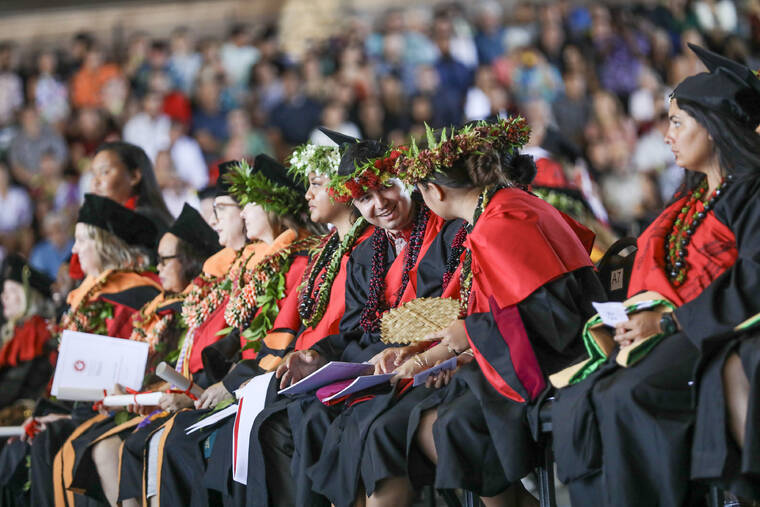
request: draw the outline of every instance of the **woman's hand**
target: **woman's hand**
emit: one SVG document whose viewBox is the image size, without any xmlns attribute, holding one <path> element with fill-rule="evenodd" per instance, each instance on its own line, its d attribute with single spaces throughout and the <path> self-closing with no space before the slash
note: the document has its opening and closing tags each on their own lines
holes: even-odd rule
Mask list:
<svg viewBox="0 0 760 507">
<path fill-rule="evenodd" d="M 655 335 L 661 332 L 660 325 L 661 313 L 654 311 L 642 311 L 630 315 L 628 321 L 620 323 L 615 326 L 615 331 L 614 340 L 622 347 L 637 343 L 644 339 Z"/>
<path fill-rule="evenodd" d="M 440 340 L 443 345 L 456 352 L 460 353 L 469 347 L 469 343 L 465 329 L 464 320 L 458 319 L 451 324 L 446 328 L 438 332 L 431 333 L 424 338 L 427 340 Z"/>
<path fill-rule="evenodd" d="M 430 368 L 425 359 L 424 354 L 419 354 L 407 359 L 402 365 L 395 369 L 396 376 L 392 377 L 391 382 L 395 384 L 397 382 L 401 379 L 412 378 L 418 373 Z"/>
<path fill-rule="evenodd" d="M 206 389 L 195 403 L 196 409 L 200 409 L 213 408 L 224 399 L 232 396 L 225 387 L 222 382 L 218 382 Z"/>
<path fill-rule="evenodd" d="M 402 365 L 417 352 L 417 347 L 413 346 L 405 346 L 403 347 L 391 347 L 382 351 L 373 357 L 369 362 L 375 366 L 374 374 L 383 374 L 392 372 Z"/>
<path fill-rule="evenodd" d="M 457 367 L 452 370 L 445 370 L 429 376 L 426 382 L 426 387 L 431 388 L 440 388 L 448 384 L 453 376 L 460 367 L 470 362 L 475 358 L 471 350 L 467 350 L 458 356 L 457 357 Z M 440 361 L 435 364 L 438 364 L 442 361 Z"/>
<path fill-rule="evenodd" d="M 280 389 L 283 389 L 299 381 L 314 372 L 327 362 L 320 354 L 313 350 L 302 350 L 292 352 L 287 355 L 277 369 L 275 373 L 276 378 L 280 379 Z"/>
<path fill-rule="evenodd" d="M 158 406 L 163 410 L 171 412 L 175 412 L 185 408 L 191 408 L 194 406 L 194 402 L 188 395 L 181 393 L 164 393 L 159 400 Z"/>
<path fill-rule="evenodd" d="M 31 417 L 26 420 L 23 424 L 24 428 L 30 423 L 32 419 L 36 422 L 36 433 L 46 430 L 48 425 L 56 421 L 64 419 L 70 419 L 72 415 L 66 414 L 49 414 L 44 416 L 38 417 Z M 26 433 L 19 438 L 23 441 L 29 441 L 30 439 Z"/>
</svg>

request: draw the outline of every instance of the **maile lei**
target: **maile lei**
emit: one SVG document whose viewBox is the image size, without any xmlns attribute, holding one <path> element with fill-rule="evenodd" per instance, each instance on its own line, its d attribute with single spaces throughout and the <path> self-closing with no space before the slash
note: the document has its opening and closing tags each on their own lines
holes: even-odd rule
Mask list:
<svg viewBox="0 0 760 507">
<path fill-rule="evenodd" d="M 470 249 L 466 249 L 465 258 L 462 264 L 462 269 L 460 275 L 460 311 L 459 318 L 464 319 L 467 315 L 468 311 L 473 279 L 472 270 L 472 253 Z M 479 197 L 474 214 L 472 224 L 472 228 L 474 228 L 478 220 L 486 208 L 491 199 L 497 191 L 504 187 L 500 185 L 488 186 L 484 188 Z"/>
<path fill-rule="evenodd" d="M 323 239 L 314 252 L 316 256 L 306 269 L 299 291 L 299 314 L 305 327 L 312 327 L 319 323 L 324 315 L 328 304 L 333 283 L 341 266 L 342 259 L 353 247 L 357 239 L 368 226 L 366 219 L 359 217 L 341 242 L 337 231 L 332 232 Z"/>
<path fill-rule="evenodd" d="M 260 341 L 272 327 L 279 312 L 277 301 L 285 296 L 286 282 L 286 276 L 297 252 L 312 250 L 322 238 L 318 236 L 309 236 L 292 243 L 288 246 L 262 259 L 246 276 L 249 280 L 235 296 L 231 298 L 225 310 L 225 321 L 231 326 L 217 333 L 221 335 L 227 334 L 235 328 L 242 330 L 241 334 L 249 343 L 243 348 L 258 350 L 260 346 Z"/>
<path fill-rule="evenodd" d="M 405 249 L 404 269 L 402 277 L 402 281 L 391 307 L 385 299 L 385 269 L 388 244 L 389 240 L 386 231 L 380 228 L 376 229 L 372 237 L 373 255 L 367 302 L 360 319 L 360 326 L 364 331 L 370 333 L 378 330 L 381 315 L 390 308 L 395 308 L 400 303 L 409 280 L 409 272 L 415 265 L 422 246 L 424 236 L 431 212 L 424 204 L 420 204 L 412 233 Z"/>
<path fill-rule="evenodd" d="M 101 291 L 111 277 L 120 273 L 133 272 L 132 269 L 111 270 L 107 275 L 101 277 L 85 294 L 80 300 L 77 306 L 69 309 L 62 317 L 59 327 L 59 331 L 69 330 L 94 334 L 107 335 L 107 324 L 106 319 L 113 318 L 114 312 L 114 308 L 112 304 L 101 300 L 90 301 L 93 297 Z"/>
</svg>

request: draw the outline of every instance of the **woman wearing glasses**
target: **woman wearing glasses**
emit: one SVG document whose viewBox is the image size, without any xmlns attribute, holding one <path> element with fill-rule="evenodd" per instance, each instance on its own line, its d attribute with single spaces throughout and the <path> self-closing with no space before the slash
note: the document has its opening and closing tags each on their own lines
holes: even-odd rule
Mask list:
<svg viewBox="0 0 760 507">
<path fill-rule="evenodd" d="M 167 391 L 160 400 L 158 407 L 128 407 L 130 415 L 123 411 L 104 419 L 84 432 L 73 443 L 74 457 L 63 472 L 72 476 L 70 486 L 79 490 L 82 494 L 101 501 L 105 498 L 112 506 L 124 499 L 123 505 L 129 505 L 130 498 L 139 496 L 140 483 L 135 489 L 135 481 L 124 480 L 124 494 L 120 495 L 119 469 L 134 479 L 142 468 L 142 451 L 138 459 L 125 448 L 123 454 L 119 451 L 122 441 L 139 427 L 132 438 L 139 446 L 168 414 L 193 402 L 185 394 L 168 392 L 171 387 L 153 376 L 156 365 L 174 351 L 187 329 L 181 314 L 182 303 L 186 296 L 185 290 L 201 270 L 203 262 L 221 249 L 216 232 L 205 222 L 198 212 L 186 204 L 180 216 L 162 237 L 158 245 L 158 273 L 163 289 L 161 293 L 141 308 L 133 320 L 132 340 L 148 343 L 150 352 L 145 384 L 146 390 Z M 135 411 L 149 416 L 147 418 L 137 417 Z M 120 466 L 120 455 L 128 457 Z"/>
</svg>

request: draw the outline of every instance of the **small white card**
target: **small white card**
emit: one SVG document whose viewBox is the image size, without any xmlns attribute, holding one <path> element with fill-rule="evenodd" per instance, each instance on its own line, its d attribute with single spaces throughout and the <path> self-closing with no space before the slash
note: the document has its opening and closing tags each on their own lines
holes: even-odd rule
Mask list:
<svg viewBox="0 0 760 507">
<path fill-rule="evenodd" d="M 592 304 L 598 313 L 603 323 L 613 327 L 620 323 L 628 321 L 628 316 L 624 304 L 620 302 L 608 302 L 604 303 L 592 302 Z"/>
<path fill-rule="evenodd" d="M 51 393 L 59 399 L 79 401 L 95 401 L 103 398 L 103 391 L 110 392 L 116 383 L 135 390 L 140 390 L 144 378 L 149 348 L 147 343 L 98 335 L 65 330 L 62 335 Z"/>
</svg>

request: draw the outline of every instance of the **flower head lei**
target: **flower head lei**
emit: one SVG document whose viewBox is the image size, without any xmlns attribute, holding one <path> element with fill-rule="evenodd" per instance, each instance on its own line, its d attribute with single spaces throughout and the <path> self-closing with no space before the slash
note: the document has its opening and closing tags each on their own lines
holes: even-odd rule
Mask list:
<svg viewBox="0 0 760 507">
<path fill-rule="evenodd" d="M 288 171 L 291 176 L 305 183 L 308 179 L 309 174 L 312 172 L 329 177 L 333 176 L 337 173 L 341 158 L 338 146 L 325 146 L 310 144 L 304 144 L 295 148 L 289 159 L 289 166 Z"/>
<path fill-rule="evenodd" d="M 388 185 L 389 180 L 397 177 L 397 160 L 402 154 L 401 150 L 389 147 L 378 141 L 371 140 L 369 141 L 358 141 L 354 144 L 347 147 L 343 155 L 338 172 L 331 176 L 328 188 L 329 195 L 335 201 L 344 203 L 362 196 L 371 191 Z"/>
<path fill-rule="evenodd" d="M 287 175 L 285 167 L 266 155 L 258 155 L 252 166 L 245 158 L 232 166 L 224 176 L 225 181 L 229 184 L 230 195 L 240 204 L 241 208 L 250 203 L 258 204 L 268 211 L 281 215 L 293 215 L 297 216 L 307 211 L 303 185 L 295 181 Z"/>
<path fill-rule="evenodd" d="M 494 122 L 480 121 L 468 124 L 460 128 L 442 129 L 439 135 L 432 129 L 426 125 L 426 147 L 420 149 L 414 140 L 396 162 L 396 171 L 402 181 L 409 185 L 413 185 L 430 177 L 436 172 L 451 166 L 463 156 L 474 153 L 485 153 L 491 150 L 501 153 L 521 147 L 529 140 L 530 128 L 524 118 L 518 117 L 500 118 Z"/>
</svg>

